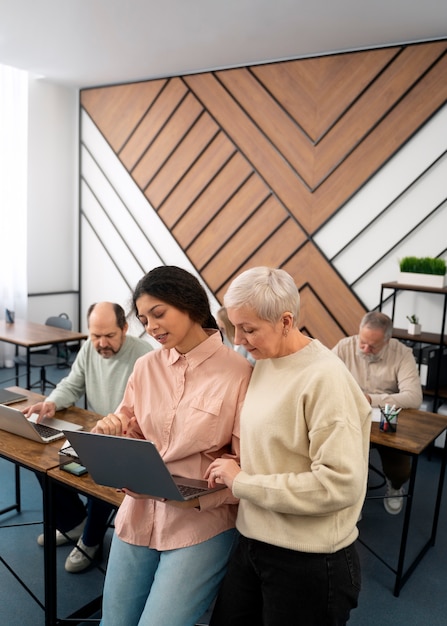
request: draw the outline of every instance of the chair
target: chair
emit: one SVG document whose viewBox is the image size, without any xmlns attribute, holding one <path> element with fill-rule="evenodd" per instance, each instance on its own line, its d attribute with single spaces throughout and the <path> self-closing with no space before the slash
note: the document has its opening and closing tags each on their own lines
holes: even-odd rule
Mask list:
<svg viewBox="0 0 447 626">
<path fill-rule="evenodd" d="M 62 368 L 71 366 L 69 359 L 69 350 L 67 344 L 56 344 L 51 346 L 43 353 L 40 351 L 31 354 L 30 361 L 30 367 L 36 367 L 40 368 L 40 379 L 31 385 L 30 388 L 40 387 L 41 394 L 45 395 L 46 386 L 55 388 L 56 384 L 49 380 L 46 376 L 46 367 L 56 366 Z M 58 316 L 50 316 L 44 324 L 68 330 L 72 330 L 72 322 L 66 313 L 62 313 Z M 17 369 L 19 365 L 26 365 L 26 358 L 22 356 L 18 356 L 14 358 Z"/>
</svg>

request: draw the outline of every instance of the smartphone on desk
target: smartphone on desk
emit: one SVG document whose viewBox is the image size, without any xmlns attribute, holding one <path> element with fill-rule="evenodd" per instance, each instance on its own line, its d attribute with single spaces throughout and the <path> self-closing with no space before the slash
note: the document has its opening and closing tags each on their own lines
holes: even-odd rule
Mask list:
<svg viewBox="0 0 447 626">
<path fill-rule="evenodd" d="M 82 475 L 87 473 L 87 469 L 82 465 L 76 462 L 71 462 L 61 466 L 61 469 L 70 473 L 76 476 L 82 476 Z"/>
</svg>

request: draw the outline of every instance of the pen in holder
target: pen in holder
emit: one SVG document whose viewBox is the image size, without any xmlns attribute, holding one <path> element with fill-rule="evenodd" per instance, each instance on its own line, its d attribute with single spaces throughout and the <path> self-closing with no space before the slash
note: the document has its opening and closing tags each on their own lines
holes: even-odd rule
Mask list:
<svg viewBox="0 0 447 626">
<path fill-rule="evenodd" d="M 395 433 L 397 429 L 398 415 L 401 409 L 397 409 L 394 407 L 385 406 L 385 408 L 380 407 L 380 426 L 379 424 L 380 431 L 390 433 Z"/>
</svg>

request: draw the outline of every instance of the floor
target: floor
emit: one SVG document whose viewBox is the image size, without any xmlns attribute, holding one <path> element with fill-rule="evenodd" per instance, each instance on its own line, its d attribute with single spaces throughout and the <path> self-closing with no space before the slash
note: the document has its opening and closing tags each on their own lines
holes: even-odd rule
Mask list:
<svg viewBox="0 0 447 626">
<path fill-rule="evenodd" d="M 398 598 L 393 596 L 394 574 L 360 542 L 358 548 L 362 565 L 363 584 L 358 607 L 351 615 L 350 626 L 444 626 L 447 622 L 447 484 L 441 508 L 436 545 L 430 549 L 403 588 Z M 22 513 L 11 512 L 0 516 L 0 555 L 25 581 L 32 592 L 42 601 L 43 595 L 43 551 L 36 541 L 37 536 L 42 530 L 42 508 L 40 488 L 33 473 L 21 470 L 22 498 Z M 391 516 L 386 513 L 380 497 L 366 500 L 362 519 L 359 523 L 360 539 L 396 567 L 403 515 Z M 409 538 L 410 557 L 424 544 L 431 531 L 431 517 L 440 463 L 440 449 L 435 449 L 421 457 L 414 506 L 414 526 Z M 4 564 L 0 561 L 0 625 L 17 626 L 44 626 L 44 611 L 29 595 Z M 63 566 L 70 547 L 58 547 L 58 613 L 64 617 L 102 593 L 103 574 L 100 570 L 92 569 L 77 575 L 66 573 Z M 10 504 L 14 496 L 14 477 L 12 464 L 0 459 L 0 509 Z M 0 386 L 9 386 L 15 382 L 2 382 L 13 377 L 13 370 L 0 370 Z M 101 565 L 105 569 L 111 530 L 106 534 L 106 547 Z M 54 370 L 52 379 L 66 375 L 63 370 Z M 371 472 L 370 486 L 377 485 L 378 477 Z M 380 466 L 374 449 L 371 454 L 373 465 Z M 383 489 L 369 491 L 369 496 L 381 496 Z"/>
</svg>

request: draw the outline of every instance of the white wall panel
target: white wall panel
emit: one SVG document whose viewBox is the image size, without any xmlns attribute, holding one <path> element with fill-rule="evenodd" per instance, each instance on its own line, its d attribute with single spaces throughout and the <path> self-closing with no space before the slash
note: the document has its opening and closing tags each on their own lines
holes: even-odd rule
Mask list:
<svg viewBox="0 0 447 626">
<path fill-rule="evenodd" d="M 447 104 L 351 199 L 321 230 L 315 237 L 315 241 L 329 258 L 333 258 L 336 254 L 364 229 L 383 211 L 393 204 L 400 195 L 410 186 L 424 195 L 424 186 L 419 187 L 416 181 L 430 165 L 437 168 L 436 162 L 447 150 Z M 445 196 L 445 185 L 441 178 L 437 179 Z M 397 233 L 401 232 L 401 224 L 396 223 Z M 425 209 L 425 202 L 419 202 L 418 207 Z M 442 168 L 445 173 L 445 158 Z M 369 236 L 369 232 L 365 231 L 365 238 Z"/>
<path fill-rule="evenodd" d="M 117 223 L 110 221 L 110 214 L 98 203 L 96 198 L 88 187 L 83 183 L 81 187 L 83 214 L 90 224 L 91 228 L 95 231 L 99 241 L 111 259 L 119 267 L 124 279 L 130 287 L 134 282 L 135 275 L 140 275 L 144 273 L 144 269 L 137 261 L 132 252 L 132 240 L 125 241 L 125 234 L 119 229 L 120 219 Z"/>
<path fill-rule="evenodd" d="M 447 204 L 446 200 L 447 178 L 447 105 L 442 110 L 429 121 L 323 228 L 315 238 L 324 253 L 331 259 L 334 266 L 368 309 L 375 309 L 379 303 L 381 283 L 398 280 L 399 260 L 405 256 L 446 256 L 447 246 Z M 399 305 L 396 310 L 395 327 L 406 327 L 406 314 L 417 313 L 424 321 L 424 329 L 430 332 L 440 332 L 443 299 L 421 294 L 400 293 L 398 297 Z M 384 312 L 391 313 L 390 307 L 386 307 Z"/>
<path fill-rule="evenodd" d="M 85 312 L 91 302 L 103 299 L 112 299 L 122 304 L 127 312 L 131 292 L 144 273 L 159 265 L 176 265 L 198 275 L 189 260 L 127 172 L 86 113 L 82 110 L 81 125 L 82 130 L 81 163 L 81 212 L 82 216 L 81 295 L 82 308 Z M 216 311 L 219 305 L 213 295 L 207 290 L 210 298 L 212 310 Z M 139 334 L 141 329 L 133 326 L 133 331 Z"/>
</svg>

